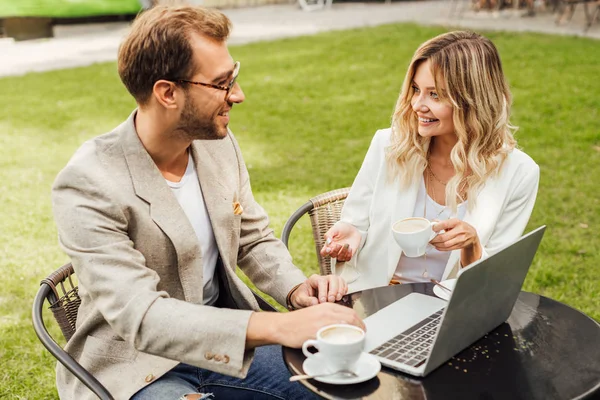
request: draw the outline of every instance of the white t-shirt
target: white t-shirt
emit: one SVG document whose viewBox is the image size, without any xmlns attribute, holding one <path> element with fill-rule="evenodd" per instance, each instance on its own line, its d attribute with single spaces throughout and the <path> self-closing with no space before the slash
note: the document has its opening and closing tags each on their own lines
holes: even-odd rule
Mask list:
<svg viewBox="0 0 600 400">
<path fill-rule="evenodd" d="M 200 187 L 196 169 L 190 153 L 188 160 L 188 164 L 185 172 L 180 182 L 173 182 L 165 180 L 171 189 L 192 225 L 200 244 L 203 264 L 203 303 L 206 305 L 213 305 L 217 300 L 219 293 L 218 279 L 215 278 L 215 270 L 218 257 L 218 250 L 215 239 L 214 234 Z"/>
<path fill-rule="evenodd" d="M 426 252 L 426 256 L 412 258 L 402 255 L 395 271 L 393 279 L 406 283 L 421 282 L 429 282 L 431 278 L 440 280 L 442 276 L 451 253 L 450 251 L 439 251 L 429 244 Z M 430 220 L 446 220 L 455 217 L 449 208 L 441 205 L 434 201 L 426 192 L 424 180 L 422 178 L 416 202 L 412 217 L 424 217 Z M 458 205 L 457 213 L 456 217 L 461 220 L 464 218 L 467 206 L 467 201 Z M 428 277 L 423 277 L 426 266 Z M 426 207 L 426 216 L 423 215 L 425 207 L 425 201 L 427 202 Z"/>
</svg>

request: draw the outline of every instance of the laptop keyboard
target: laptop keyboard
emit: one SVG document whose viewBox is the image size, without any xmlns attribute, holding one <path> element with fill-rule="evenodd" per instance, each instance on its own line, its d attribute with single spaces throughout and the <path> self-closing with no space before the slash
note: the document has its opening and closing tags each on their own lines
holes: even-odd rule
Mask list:
<svg viewBox="0 0 600 400">
<path fill-rule="evenodd" d="M 432 314 L 404 332 L 389 340 L 380 346 L 370 352 L 371 354 L 410 366 L 414 367 L 418 367 L 426 361 L 432 346 L 436 331 L 439 325 L 443 309 Z"/>
</svg>

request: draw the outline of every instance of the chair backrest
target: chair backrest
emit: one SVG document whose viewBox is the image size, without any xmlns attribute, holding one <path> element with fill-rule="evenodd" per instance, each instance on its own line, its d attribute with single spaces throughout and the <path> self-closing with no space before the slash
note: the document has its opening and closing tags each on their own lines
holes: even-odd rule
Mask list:
<svg viewBox="0 0 600 400">
<path fill-rule="evenodd" d="M 34 330 L 44 347 L 63 365 L 101 400 L 114 400 L 114 398 L 103 385 L 59 345 L 52 337 L 47 330 L 42 316 L 46 299 L 50 304 L 50 308 L 62 331 L 63 335 L 67 341 L 72 337 L 76 329 L 76 322 L 78 309 L 81 302 L 78 292 L 78 288 L 74 281 L 74 270 L 70 263 L 62 266 L 42 281 L 34 300 L 32 310 L 32 319 Z"/>
<path fill-rule="evenodd" d="M 49 293 L 47 298 L 50 304 L 50 308 L 67 342 L 72 337 L 76 329 L 77 312 L 81 301 L 78 291 L 78 286 L 73 282 L 74 278 L 74 270 L 72 264 L 70 263 L 64 265 L 44 279 L 42 282 L 46 284 L 51 288 L 51 292 Z"/>
<path fill-rule="evenodd" d="M 304 214 L 308 213 L 311 223 L 313 236 L 317 258 L 319 263 L 320 273 L 323 275 L 331 274 L 331 258 L 320 256 L 320 251 L 325 243 L 324 235 L 331 226 L 340 219 L 342 209 L 344 202 L 351 188 L 347 187 L 330 191 L 316 196 L 312 198 L 302 206 L 289 218 L 284 227 L 282 233 L 282 240 L 289 249 L 289 238 L 292 228 L 296 223 Z"/>
</svg>

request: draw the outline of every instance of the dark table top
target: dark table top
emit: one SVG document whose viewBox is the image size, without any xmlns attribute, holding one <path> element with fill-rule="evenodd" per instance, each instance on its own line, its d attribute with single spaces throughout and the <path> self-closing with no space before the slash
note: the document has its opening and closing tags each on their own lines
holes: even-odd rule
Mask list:
<svg viewBox="0 0 600 400">
<path fill-rule="evenodd" d="M 475 399 L 486 400 L 499 399 L 522 400 L 577 399 L 600 399 L 600 325 L 584 314 L 566 305 L 548 298 L 527 292 L 521 292 L 509 319 L 469 347 L 458 354 L 424 378 L 415 377 L 384 367 L 377 377 L 362 383 L 351 385 L 331 385 L 312 380 L 300 381 L 306 386 L 325 399 L 358 399 L 362 398 L 387 400 L 398 399 Z M 412 292 L 417 292 L 433 296 L 433 285 L 427 283 L 383 287 L 364 291 L 345 296 L 342 303 L 356 310 L 360 317 L 364 318 Z M 305 357 L 299 349 L 283 348 L 283 357 L 292 375 L 303 374 L 302 364 Z"/>
</svg>

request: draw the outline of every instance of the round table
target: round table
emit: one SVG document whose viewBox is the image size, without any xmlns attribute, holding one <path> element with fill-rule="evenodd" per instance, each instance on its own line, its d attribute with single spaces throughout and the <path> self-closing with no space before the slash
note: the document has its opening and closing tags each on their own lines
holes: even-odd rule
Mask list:
<svg viewBox="0 0 600 400">
<path fill-rule="evenodd" d="M 424 378 L 414 377 L 386 367 L 372 380 L 352 385 L 331 385 L 312 380 L 300 381 L 307 387 L 325 399 L 449 399 L 508 400 L 593 399 L 600 399 L 600 324 L 581 312 L 554 300 L 527 292 L 521 292 L 509 319 L 469 347 L 456 355 Z M 353 308 L 362 319 L 414 291 L 433 296 L 433 284 L 420 283 L 376 288 L 344 296 L 340 303 Z M 300 350 L 283 347 L 284 360 L 292 375 L 303 374 L 302 364 L 305 358 Z"/>
</svg>

